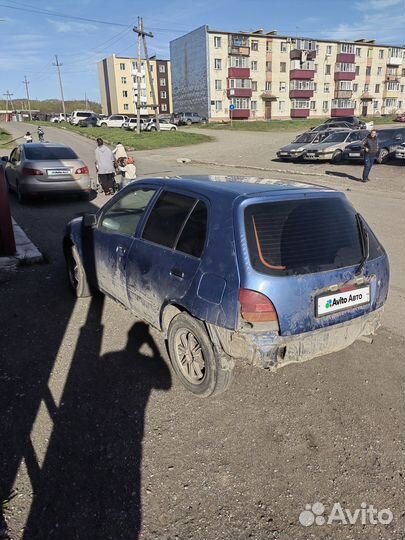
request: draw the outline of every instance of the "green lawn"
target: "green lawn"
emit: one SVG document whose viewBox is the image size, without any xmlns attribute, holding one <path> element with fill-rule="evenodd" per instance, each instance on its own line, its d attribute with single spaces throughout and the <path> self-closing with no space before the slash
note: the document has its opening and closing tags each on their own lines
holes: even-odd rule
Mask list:
<svg viewBox="0 0 405 540">
<path fill-rule="evenodd" d="M 197 134 L 186 131 L 168 132 L 142 132 L 141 134 L 123 129 L 103 127 L 83 128 L 64 123 L 58 124 L 48 122 L 36 123 L 46 127 L 54 127 L 69 130 L 91 139 L 95 139 L 100 137 L 107 143 L 114 145 L 119 142 L 123 144 L 128 150 L 149 150 L 170 147 L 176 147 L 203 143 L 212 141 L 215 138 L 202 134 Z"/>
<path fill-rule="evenodd" d="M 222 130 L 249 131 L 297 131 L 301 130 L 304 131 L 321 124 L 328 118 L 309 119 L 283 120 L 255 121 L 234 121 L 231 126 L 230 122 L 224 123 L 210 123 L 203 125 L 198 125 L 201 129 Z M 384 116 L 382 117 L 372 117 L 362 118 L 365 122 L 374 121 L 374 125 L 391 124 L 394 116 Z"/>
</svg>

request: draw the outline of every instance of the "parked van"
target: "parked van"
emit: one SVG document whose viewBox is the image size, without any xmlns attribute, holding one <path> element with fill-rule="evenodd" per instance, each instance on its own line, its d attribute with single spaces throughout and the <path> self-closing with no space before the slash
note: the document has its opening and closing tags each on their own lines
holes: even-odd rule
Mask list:
<svg viewBox="0 0 405 540">
<path fill-rule="evenodd" d="M 72 112 L 69 118 L 69 123 L 72 125 L 77 125 L 80 120 L 87 118 L 96 114 L 92 111 L 82 111 L 78 110 Z"/>
</svg>

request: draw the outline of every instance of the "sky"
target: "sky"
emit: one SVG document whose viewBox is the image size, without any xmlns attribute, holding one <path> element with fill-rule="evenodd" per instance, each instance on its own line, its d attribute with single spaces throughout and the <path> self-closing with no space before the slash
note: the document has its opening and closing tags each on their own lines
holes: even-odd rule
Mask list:
<svg viewBox="0 0 405 540">
<path fill-rule="evenodd" d="M 25 97 L 24 75 L 28 78 L 31 98 L 36 99 L 60 98 L 60 92 L 56 69 L 53 65 L 56 54 L 62 64 L 61 71 L 66 99 L 84 99 L 85 94 L 89 99 L 100 101 L 96 63 L 108 55 L 137 56 L 136 35 L 132 30 L 140 15 L 144 20 L 145 29 L 155 35 L 148 41 L 150 55 L 155 54 L 161 58 L 169 58 L 169 42 L 189 31 L 205 24 L 212 28 L 229 31 L 277 30 L 280 35 L 286 34 L 314 38 L 351 40 L 364 38 L 375 39 L 382 44 L 405 45 L 405 0 L 244 0 L 156 0 L 140 2 L 136 0 L 118 0 L 108 2 L 104 0 L 44 0 L 40 3 L 36 0 L 0 0 L 0 97 L 8 90 L 15 99 Z"/>
</svg>

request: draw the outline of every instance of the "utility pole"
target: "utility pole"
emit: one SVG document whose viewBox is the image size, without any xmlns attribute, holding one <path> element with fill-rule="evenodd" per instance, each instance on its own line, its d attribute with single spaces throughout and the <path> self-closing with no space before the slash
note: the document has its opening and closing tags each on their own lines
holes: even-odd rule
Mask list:
<svg viewBox="0 0 405 540">
<path fill-rule="evenodd" d="M 138 17 L 138 26 L 133 28 L 133 31 L 138 34 L 137 49 L 136 77 L 137 87 L 137 98 L 136 102 L 137 116 L 137 132 L 139 135 L 141 130 L 140 125 L 140 118 L 141 98 L 140 94 L 141 90 L 141 80 L 140 76 L 141 70 L 141 34 L 140 21 L 140 17 Z"/>
<path fill-rule="evenodd" d="M 87 94 L 85 91 L 85 108 L 87 111 L 89 107 L 88 102 Z"/>
<path fill-rule="evenodd" d="M 15 95 L 9 92 L 11 91 L 8 90 L 3 94 L 6 98 L 6 118 L 8 118 L 9 100 L 10 102 L 12 107 L 12 111 L 14 108 L 13 103 L 11 99 L 11 96 Z"/>
<path fill-rule="evenodd" d="M 153 108 L 155 112 L 156 124 L 157 131 L 160 131 L 158 111 L 158 106 L 156 102 L 156 97 L 151 73 L 147 46 L 146 41 L 146 37 L 154 38 L 152 32 L 145 32 L 144 28 L 143 19 L 138 16 L 138 26 L 133 28 L 133 31 L 138 34 L 138 65 L 140 69 L 141 55 L 141 40 L 143 44 L 145 58 L 146 62 L 146 66 L 148 74 L 149 83 L 151 87 L 153 104 Z M 140 133 L 140 78 L 138 78 L 137 90 L 138 94 L 137 99 L 137 132 Z"/>
<path fill-rule="evenodd" d="M 65 120 L 66 118 L 66 113 L 64 96 L 63 89 L 62 81 L 60 71 L 60 67 L 64 64 L 59 63 L 57 54 L 55 57 L 56 62 L 51 65 L 58 67 L 57 68 L 59 81 L 60 87 L 61 96 L 63 113 Z"/>
<path fill-rule="evenodd" d="M 31 107 L 30 100 L 29 92 L 28 87 L 29 81 L 28 81 L 26 76 L 24 76 L 24 79 L 23 84 L 25 84 L 27 97 L 28 105 L 29 116 L 29 120 L 32 121 Z"/>
</svg>

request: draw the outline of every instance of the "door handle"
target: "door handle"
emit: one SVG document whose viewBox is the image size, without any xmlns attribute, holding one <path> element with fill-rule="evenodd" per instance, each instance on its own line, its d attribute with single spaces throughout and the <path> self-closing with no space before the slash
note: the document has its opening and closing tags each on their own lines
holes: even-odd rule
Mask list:
<svg viewBox="0 0 405 540">
<path fill-rule="evenodd" d="M 179 279 L 183 279 L 184 277 L 184 272 L 181 270 L 177 268 L 172 268 L 170 272 L 170 275 Z"/>
<path fill-rule="evenodd" d="M 125 248 L 121 246 L 117 246 L 116 249 L 116 254 L 121 257 L 122 255 L 123 257 L 126 253 L 126 249 Z"/>
</svg>

